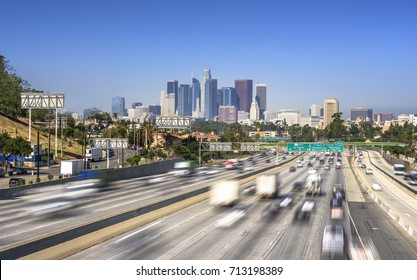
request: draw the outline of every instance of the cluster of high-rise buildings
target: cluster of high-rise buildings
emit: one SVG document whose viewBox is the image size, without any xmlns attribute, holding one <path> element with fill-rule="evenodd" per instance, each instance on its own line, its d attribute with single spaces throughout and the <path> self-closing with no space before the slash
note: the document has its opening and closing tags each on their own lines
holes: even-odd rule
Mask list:
<svg viewBox="0 0 417 280">
<path fill-rule="evenodd" d="M 334 114 L 340 112 L 339 101 L 335 98 L 324 99 L 322 105 L 314 104 L 310 106 L 308 115 L 301 115 L 298 109 L 281 109 L 274 112 L 267 110 L 267 85 L 263 83 L 257 83 L 253 87 L 253 80 L 249 79 L 235 80 L 234 87 L 219 87 L 217 79 L 212 78 L 210 69 L 204 69 L 201 80 L 192 77 L 190 84 L 179 84 L 177 80 L 167 81 L 166 90 L 160 92 L 160 104 L 145 106 L 140 102 L 133 102 L 131 108 L 126 109 L 125 98 L 120 96 L 112 98 L 111 117 L 116 118 L 128 118 L 133 121 L 141 122 L 154 120 L 156 116 L 187 116 L 195 118 L 211 119 L 227 123 L 237 123 L 252 125 L 256 122 L 271 122 L 277 124 L 286 124 L 290 126 L 296 124 L 303 126 L 307 125 L 322 129 L 332 122 Z M 398 122 L 401 124 L 406 122 L 417 124 L 417 115 L 401 114 L 396 121 L 391 113 L 384 114 L 380 113 L 374 114 L 372 109 L 359 107 L 350 109 L 350 118 L 344 118 L 347 123 L 354 123 L 358 124 L 364 122 L 380 125 L 384 125 Z M 87 117 L 93 113 L 98 112 L 98 108 L 84 109 L 83 117 Z M 75 113 L 77 118 L 82 117 Z"/>
<path fill-rule="evenodd" d="M 246 112 L 249 120 L 256 121 L 264 118 L 263 114 L 266 110 L 266 84 L 255 84 L 255 96 L 253 93 L 253 80 L 248 79 L 244 80 L 235 80 L 235 87 L 223 87 L 219 88 L 217 79 L 212 78 L 210 69 L 204 69 L 201 81 L 193 77 L 190 84 L 180 84 L 175 80 L 167 82 L 167 90 L 161 92 L 160 96 L 161 112 L 162 116 L 191 116 L 195 118 L 214 119 L 228 123 L 233 123 L 238 121 L 238 115 Z"/>
</svg>

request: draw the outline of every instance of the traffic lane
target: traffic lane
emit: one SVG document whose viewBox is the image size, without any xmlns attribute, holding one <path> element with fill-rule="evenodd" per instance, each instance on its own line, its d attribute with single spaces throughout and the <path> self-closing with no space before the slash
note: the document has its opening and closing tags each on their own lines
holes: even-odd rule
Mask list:
<svg viewBox="0 0 417 280">
<path fill-rule="evenodd" d="M 216 208 L 208 204 L 208 201 L 204 201 L 178 212 L 161 219 L 157 220 L 158 226 L 157 238 L 155 243 L 148 246 L 144 246 L 133 252 L 130 249 L 135 242 L 144 238 L 144 236 L 137 236 L 141 231 L 147 227 L 147 225 L 139 228 L 120 236 L 86 250 L 70 257 L 70 259 L 109 259 L 113 258 L 122 259 L 156 259 L 168 253 L 177 247 L 182 248 L 187 241 L 190 242 L 204 237 L 208 231 L 212 231 L 216 229 L 216 224 L 230 209 L 226 207 L 222 208 Z M 108 253 L 104 252 L 102 248 L 107 248 Z M 126 242 L 121 244 L 120 240 L 124 240 Z"/>
<path fill-rule="evenodd" d="M 410 213 L 411 209 L 406 205 L 397 197 L 393 196 L 389 189 L 395 191 L 396 187 L 387 182 L 380 182 L 376 180 L 380 180 L 387 179 L 383 175 L 374 170 L 374 175 L 366 175 L 363 170 L 359 170 L 358 174 L 367 187 L 366 191 L 362 189 L 364 202 L 348 202 L 351 215 L 366 249 L 372 254 L 374 258 L 378 258 L 386 260 L 405 259 L 416 259 L 416 247 L 415 243 L 407 233 L 397 225 L 387 213 L 372 199 L 371 195 L 377 195 L 382 198 L 393 207 L 396 206 L 403 209 L 401 213 Z M 372 191 L 371 184 L 377 181 L 383 186 L 382 191 Z M 400 195 L 404 198 L 409 199 L 408 195 L 398 190 Z M 416 220 L 412 217 L 411 222 Z M 404 214 L 406 218 L 410 218 Z"/>
<path fill-rule="evenodd" d="M 9 223 L 3 225 L 4 231 L 0 238 L 0 246 L 7 246 L 56 232 L 85 223 L 124 211 L 150 203 L 155 200 L 159 200 L 165 196 L 188 189 L 195 189 L 201 187 L 201 180 L 198 178 L 194 178 L 190 185 L 189 179 L 172 177 L 173 181 L 159 184 L 154 187 L 147 188 L 146 190 L 138 188 L 128 192 L 116 193 L 102 193 L 95 199 L 76 209 L 68 211 L 51 216 L 35 217 L 36 218 L 23 217 L 24 219 Z M 218 180 L 216 177 L 205 181 L 206 184 Z M 120 186 L 118 189 L 123 190 L 122 186 L 126 186 L 127 182 L 119 182 Z M 137 187 L 136 183 L 129 179 L 131 187 Z"/>
<path fill-rule="evenodd" d="M 377 170 L 371 175 L 367 175 L 363 172 L 359 172 L 359 175 L 368 188 L 367 191 L 371 194 L 373 198 L 383 203 L 384 207 L 389 208 L 392 215 L 402 219 L 403 222 L 410 226 L 414 229 L 417 229 L 417 200 L 406 193 L 400 189 L 396 182 L 392 180 L 387 178 L 386 175 Z M 372 185 L 376 183 L 381 187 L 381 190 L 373 190 Z"/>
<path fill-rule="evenodd" d="M 207 202 L 201 203 L 167 217 L 158 227 L 162 227 L 163 234 L 159 235 L 158 241 L 152 245 L 142 249 L 135 255 L 130 254 L 131 251 L 129 245 L 121 249 L 123 253 L 117 252 L 119 259 L 213 259 L 234 258 L 235 256 L 229 252 L 234 252 L 243 247 L 260 238 L 257 233 L 261 232 L 265 227 L 265 222 L 263 218 L 259 218 L 271 201 L 258 201 L 248 208 L 247 214 L 241 222 L 231 228 L 223 229 L 216 228 L 216 224 L 230 211 L 226 208 L 218 209 L 208 208 Z M 259 257 L 244 252 L 237 257 L 241 259 L 250 258 L 254 259 Z M 117 239 L 113 239 L 113 243 L 125 237 L 121 236 Z M 138 242 L 142 244 L 137 237 L 132 243 Z M 252 238 L 252 241 L 244 242 L 248 237 Z M 76 259 L 81 257 L 81 255 L 71 257 Z M 266 225 L 275 225 L 276 221 Z M 127 234 L 128 235 L 134 234 L 134 231 Z M 271 242 L 269 239 L 263 243 Z M 245 199 L 241 202 L 245 205 Z M 85 258 L 87 252 L 83 252 Z M 101 253 L 95 253 L 95 257 Z M 116 243 L 120 244 L 120 240 Z M 94 258 L 94 253 L 91 253 Z"/>
<path fill-rule="evenodd" d="M 369 162 L 369 166 L 366 167 L 375 167 L 373 166 L 372 166 L 371 162 L 386 172 L 385 176 L 387 176 L 394 179 L 394 178 L 398 180 L 407 185 L 412 189 L 417 190 L 417 187 L 413 185 L 409 184 L 409 181 L 405 180 L 403 175 L 397 175 L 393 174 L 393 166 L 389 165 L 378 153 L 371 151 L 369 151 L 369 157 L 365 157 L 365 159 Z M 396 186 L 398 189 L 403 190 L 404 188 L 403 186 L 397 183 L 393 180 L 391 180 Z M 417 199 L 417 197 L 414 193 L 406 191 L 408 192 L 406 193 L 414 199 Z M 373 170 L 375 174 L 375 172 L 381 172 L 378 170 Z M 372 169 L 376 169 L 378 168 L 374 168 Z"/>
<path fill-rule="evenodd" d="M 351 215 L 362 241 L 365 247 L 373 252 L 375 258 L 385 260 L 413 260 L 417 259 L 417 247 L 415 242 L 408 236 L 404 232 L 399 226 L 392 222 L 392 219 L 381 209 L 379 205 L 374 202 L 369 196 L 369 195 L 364 194 L 365 203 L 359 202 L 348 202 L 350 214 Z"/>
</svg>

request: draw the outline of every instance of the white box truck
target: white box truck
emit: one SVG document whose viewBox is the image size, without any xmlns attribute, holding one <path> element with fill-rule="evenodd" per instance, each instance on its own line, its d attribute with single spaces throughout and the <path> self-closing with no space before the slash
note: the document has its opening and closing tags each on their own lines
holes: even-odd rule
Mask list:
<svg viewBox="0 0 417 280">
<path fill-rule="evenodd" d="M 232 206 L 238 202 L 239 196 L 239 181 L 235 180 L 230 180 L 228 181 L 224 181 L 218 182 L 213 185 L 210 190 L 210 195 L 209 204 L 213 206 Z"/>
<path fill-rule="evenodd" d="M 86 149 L 86 159 L 90 161 L 98 161 L 102 159 L 102 149 L 100 148 L 88 148 L 90 149 Z"/>
<path fill-rule="evenodd" d="M 65 177 L 66 176 L 73 176 L 78 174 L 84 170 L 84 163 L 83 159 L 76 159 L 72 160 L 65 160 L 61 161 L 61 169 L 60 173 Z"/>
<path fill-rule="evenodd" d="M 278 175 L 276 174 L 261 174 L 256 180 L 256 193 L 258 197 L 263 198 L 276 198 L 279 192 L 279 186 Z"/>
</svg>

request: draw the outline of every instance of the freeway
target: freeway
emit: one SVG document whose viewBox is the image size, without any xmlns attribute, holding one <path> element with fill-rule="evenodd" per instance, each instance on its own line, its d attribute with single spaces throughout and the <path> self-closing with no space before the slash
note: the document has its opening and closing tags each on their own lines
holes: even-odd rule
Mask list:
<svg viewBox="0 0 417 280">
<path fill-rule="evenodd" d="M 220 166 L 215 166 L 208 169 L 200 170 L 201 174 L 191 178 L 183 178 L 164 174 L 156 176 L 119 181 L 114 183 L 108 191 L 88 193 L 88 196 L 76 196 L 78 207 L 46 215 L 45 207 L 53 203 L 55 195 L 61 195 L 62 185 L 56 185 L 43 190 L 43 192 L 18 198 L 14 200 L 0 200 L 1 209 L 0 218 L 1 229 L 0 236 L 0 250 L 5 250 L 18 244 L 28 242 L 86 224 L 126 211 L 140 207 L 182 192 L 201 188 L 204 184 L 208 184 L 219 179 L 242 174 L 237 170 L 226 170 Z M 243 172 L 274 165 L 274 156 L 261 157 L 259 154 Z M 33 206 L 33 201 L 38 201 L 42 206 Z M 58 210 L 63 205 L 58 205 L 54 209 Z"/>
<path fill-rule="evenodd" d="M 417 249 L 414 241 L 377 203 L 366 185 L 366 175 L 354 165 L 351 170 L 347 155 L 343 155 L 342 169 L 336 169 L 334 164 L 328 171 L 315 159 L 311 160 L 323 180 L 321 196 L 312 197 L 316 205 L 309 220 L 295 220 L 296 211 L 305 200 L 305 190 L 297 191 L 292 188 L 295 182 L 304 182 L 308 176 L 306 167 L 296 168 L 296 172 L 290 172 L 288 164 L 274 169 L 279 175 L 281 183 L 281 200 L 285 197 L 292 198 L 292 204 L 273 210 L 279 200 L 260 199 L 247 191 L 254 185 L 254 178 L 246 180 L 241 184 L 241 198 L 239 204 L 233 208 L 219 208 L 210 206 L 206 200 L 169 215 L 162 215 L 157 219 L 152 221 L 72 255 L 68 259 L 263 259 L 309 260 L 330 258 L 321 254 L 324 227 L 331 224 L 343 226 L 349 247 L 344 255 L 335 258 L 402 259 L 417 259 Z M 111 191 L 99 193 L 88 197 L 78 208 L 55 215 L 38 216 L 26 211 L 24 216 L 18 214 L 26 208 L 25 199 L 17 199 L 13 201 L 0 201 L 2 207 L 0 241 L 1 250 L 22 243 L 34 240 L 134 208 L 154 202 L 184 191 L 195 189 L 218 180 L 240 175 L 242 171 L 226 171 L 220 167 L 199 170 L 202 174 L 192 178 L 180 178 L 168 175 L 134 179 L 116 182 Z M 330 204 L 332 188 L 337 185 L 346 188 L 347 200 L 343 202 L 344 216 L 342 220 L 332 220 Z M 259 155 L 245 161 L 243 171 L 250 172 L 268 166 L 274 166 L 275 156 L 263 156 Z M 417 215 L 409 209 L 407 213 L 412 219 Z M 392 196 L 383 199 L 393 200 Z"/>
<path fill-rule="evenodd" d="M 417 259 L 417 248 L 414 242 L 383 212 L 381 208 L 359 189 L 346 157 L 344 157 L 342 171 L 333 167 L 327 171 L 315 161 L 318 171 L 324 179 L 323 183 L 324 195 L 320 197 L 314 197 L 316 204 L 315 211 L 308 222 L 294 221 L 295 210 L 304 198 L 304 193 L 291 191 L 293 183 L 307 178 L 307 172 L 305 168 L 298 169 L 293 173 L 286 168 L 280 172 L 282 193 L 290 194 L 293 199 L 293 205 L 282 209 L 274 215 L 265 215 L 265 211 L 272 201 L 258 199 L 253 196 L 242 195 L 239 205 L 231 209 L 225 208 L 214 208 L 205 201 L 114 238 L 72 256 L 69 259 L 206 259 L 213 260 L 230 259 L 234 260 L 257 259 L 313 260 L 325 258 L 321 253 L 321 244 L 325 225 L 334 223 L 343 225 L 351 248 L 362 247 L 363 251 L 341 258 L 358 257 L 372 259 Z M 330 219 L 329 201 L 331 197 L 331 189 L 334 184 L 346 185 L 348 205 L 345 209 L 352 217 L 352 222 L 347 214 L 342 221 L 336 222 Z M 238 219 L 232 219 L 228 227 L 222 222 L 233 213 L 239 213 Z M 254 183 L 250 182 L 242 186 L 242 191 Z"/>
</svg>

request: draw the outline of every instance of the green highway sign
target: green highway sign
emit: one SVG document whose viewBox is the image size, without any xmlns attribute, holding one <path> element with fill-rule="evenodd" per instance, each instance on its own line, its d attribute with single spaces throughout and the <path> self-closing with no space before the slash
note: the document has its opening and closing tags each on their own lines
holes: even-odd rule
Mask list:
<svg viewBox="0 0 417 280">
<path fill-rule="evenodd" d="M 343 152 L 344 148 L 344 142 L 341 141 L 325 145 L 325 151 L 328 152 Z"/>
<path fill-rule="evenodd" d="M 323 143 L 297 143 L 291 142 L 293 143 L 287 143 L 287 150 L 290 152 L 339 152 L 343 152 L 344 150 L 344 142 L 340 141 L 338 142 L 325 144 Z"/>
<path fill-rule="evenodd" d="M 261 137 L 261 142 L 275 142 L 276 138 L 275 140 L 275 137 Z"/>
<path fill-rule="evenodd" d="M 310 151 L 310 143 L 288 143 L 287 146 L 287 150 L 290 152 L 306 152 Z"/>
<path fill-rule="evenodd" d="M 322 143 L 311 143 L 311 147 L 310 151 L 315 152 L 324 152 L 325 150 L 324 144 Z"/>
</svg>

